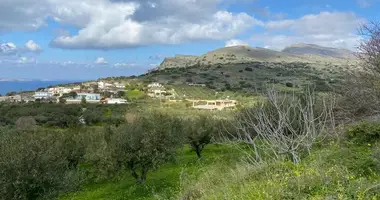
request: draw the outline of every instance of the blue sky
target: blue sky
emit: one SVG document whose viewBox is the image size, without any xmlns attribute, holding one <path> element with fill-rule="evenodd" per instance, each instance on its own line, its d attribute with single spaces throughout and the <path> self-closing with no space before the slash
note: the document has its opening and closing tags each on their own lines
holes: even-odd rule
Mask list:
<svg viewBox="0 0 380 200">
<path fill-rule="evenodd" d="M 208 51 L 227 46 L 244 45 L 263 47 L 279 50 L 294 43 L 308 43 L 354 50 L 361 38 L 355 33 L 358 26 L 370 20 L 379 19 L 380 0 L 374 0 L 267 0 L 38 0 L 0 0 L 0 60 L 0 78 L 16 78 L 62 80 L 83 80 L 111 76 L 124 76 L 143 73 L 161 63 L 164 58 L 178 54 L 200 55 Z"/>
</svg>

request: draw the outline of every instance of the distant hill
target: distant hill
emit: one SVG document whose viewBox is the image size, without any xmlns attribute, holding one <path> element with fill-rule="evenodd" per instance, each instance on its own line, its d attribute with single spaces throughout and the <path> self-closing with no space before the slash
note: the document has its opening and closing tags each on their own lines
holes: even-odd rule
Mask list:
<svg viewBox="0 0 380 200">
<path fill-rule="evenodd" d="M 299 44 L 292 45 L 290 46 L 285 48 L 282 52 L 299 55 L 316 55 L 324 57 L 329 57 L 345 59 L 355 59 L 354 53 L 352 51 L 345 49 L 332 48 L 328 47 L 324 47 L 312 44 L 307 44 L 301 43 Z"/>
<path fill-rule="evenodd" d="M 200 56 L 177 55 L 173 57 L 166 58 L 157 69 L 160 70 L 168 68 L 178 68 L 194 66 L 207 66 L 214 65 L 237 64 L 257 62 L 283 62 L 290 63 L 294 62 L 313 63 L 320 63 L 322 62 L 336 64 L 340 65 L 355 61 L 354 53 L 348 50 L 325 47 L 309 44 L 296 44 L 285 48 L 282 52 L 264 48 L 255 48 L 247 46 L 236 46 L 217 49 L 206 53 Z"/>
</svg>

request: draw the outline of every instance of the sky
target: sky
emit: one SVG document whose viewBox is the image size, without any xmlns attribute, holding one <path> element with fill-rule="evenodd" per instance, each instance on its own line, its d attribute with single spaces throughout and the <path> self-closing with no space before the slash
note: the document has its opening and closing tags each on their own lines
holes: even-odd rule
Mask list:
<svg viewBox="0 0 380 200">
<path fill-rule="evenodd" d="M 299 43 L 307 43 L 354 50 L 360 41 L 356 29 L 362 24 L 379 19 L 380 0 L 184 0 L 0 0 L 0 78 L 14 78 L 56 80 L 88 80 L 102 77 L 138 75 L 157 66 L 166 58 L 178 54 L 200 55 L 212 50 L 226 46 L 245 45 L 281 50 L 288 45 Z"/>
</svg>

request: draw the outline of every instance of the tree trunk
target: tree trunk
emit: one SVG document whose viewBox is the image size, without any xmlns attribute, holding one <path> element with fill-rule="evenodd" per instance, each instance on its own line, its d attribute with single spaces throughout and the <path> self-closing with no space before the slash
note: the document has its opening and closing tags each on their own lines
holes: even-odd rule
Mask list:
<svg viewBox="0 0 380 200">
<path fill-rule="evenodd" d="M 196 151 L 196 155 L 197 153 L 198 158 L 201 158 L 201 154 L 202 148 L 200 145 L 196 145 L 196 150 L 195 148 Z"/>
<path fill-rule="evenodd" d="M 131 174 L 136 180 L 138 184 L 140 184 L 140 180 L 139 176 L 136 172 L 135 170 L 132 170 Z"/>
<path fill-rule="evenodd" d="M 291 152 L 291 155 L 293 163 L 298 164 L 302 161 L 300 159 L 296 152 Z"/>
<path fill-rule="evenodd" d="M 142 184 L 146 182 L 146 177 L 148 170 L 148 168 L 144 167 L 143 166 L 141 173 L 141 179 L 140 184 Z"/>
</svg>

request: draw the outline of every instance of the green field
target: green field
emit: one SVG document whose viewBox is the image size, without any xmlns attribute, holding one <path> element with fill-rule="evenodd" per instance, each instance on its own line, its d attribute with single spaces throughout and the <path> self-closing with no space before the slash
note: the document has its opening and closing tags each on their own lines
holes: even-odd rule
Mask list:
<svg viewBox="0 0 380 200">
<path fill-rule="evenodd" d="M 215 99 L 219 96 L 218 95 L 215 91 L 205 87 L 200 87 L 184 85 L 176 85 L 171 87 L 175 90 L 179 98 L 190 99 Z"/>
<path fill-rule="evenodd" d="M 166 164 L 156 171 L 149 173 L 147 183 L 144 185 L 137 185 L 135 179 L 128 174 L 126 174 L 118 180 L 97 184 L 85 186 L 82 191 L 61 197 L 62 200 L 84 200 L 107 199 L 111 200 L 132 199 L 174 199 L 180 194 L 182 189 L 184 189 L 179 186 L 184 183 L 183 178 L 197 176 L 201 174 L 203 170 L 210 166 L 216 165 L 217 163 L 222 164 L 226 167 L 231 166 L 234 162 L 235 164 L 242 153 L 233 148 L 217 145 L 210 145 L 204 150 L 202 159 L 198 160 L 195 153 L 188 148 L 183 148 L 178 151 L 178 157 L 174 162 Z"/>
<path fill-rule="evenodd" d="M 373 199 L 379 199 L 380 189 L 379 164 L 370 157 L 380 147 L 362 146 L 331 143 L 322 148 L 316 149 L 314 153 L 301 164 L 297 165 L 290 162 L 277 162 L 259 166 L 254 166 L 241 161 L 242 152 L 230 147 L 214 145 L 207 147 L 204 151 L 204 157 L 200 160 L 196 159 L 195 154 L 187 148 L 179 150 L 176 162 L 168 164 L 149 174 L 147 183 L 143 185 L 137 185 L 132 177 L 127 174 L 118 180 L 85 186 L 81 191 L 60 197 L 64 200 L 97 200 L 146 199 L 254 199 Z"/>
</svg>

